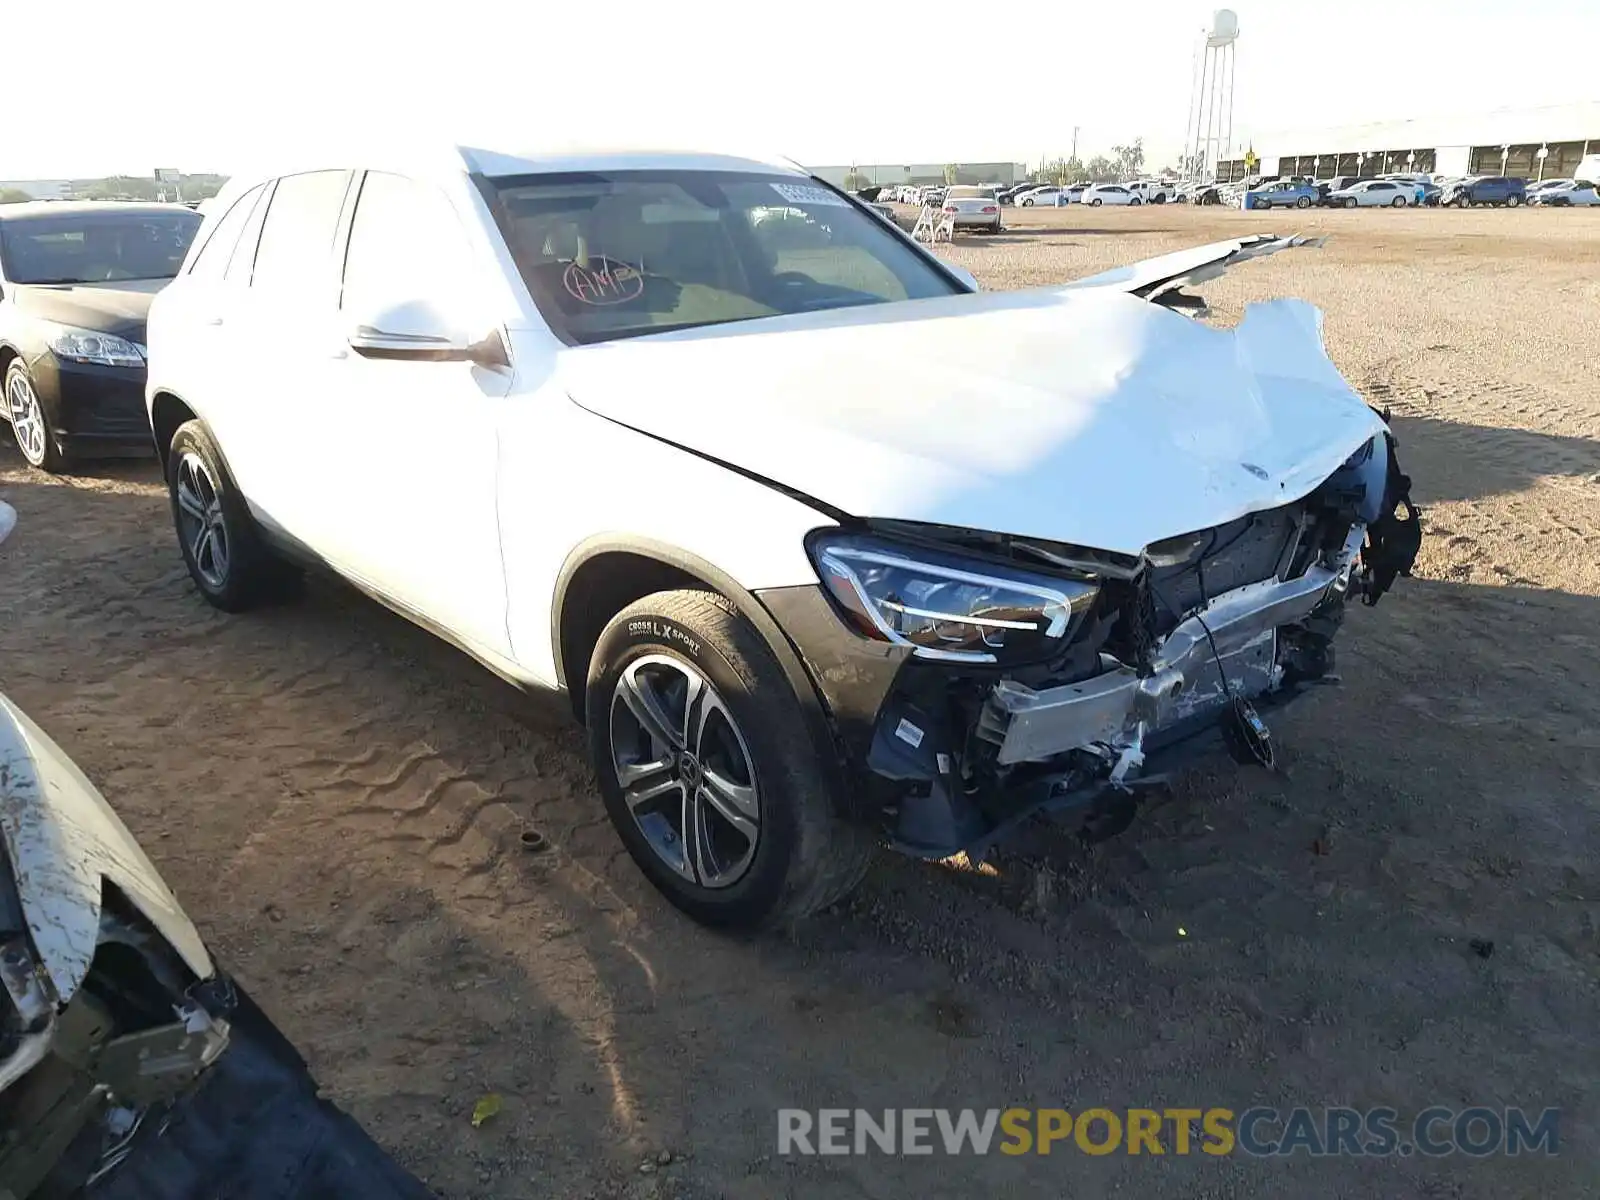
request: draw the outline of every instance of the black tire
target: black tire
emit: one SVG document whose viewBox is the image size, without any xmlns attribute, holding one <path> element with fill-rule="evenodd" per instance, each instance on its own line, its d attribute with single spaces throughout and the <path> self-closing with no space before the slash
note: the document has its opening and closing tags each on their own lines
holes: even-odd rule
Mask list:
<svg viewBox="0 0 1600 1200">
<path fill-rule="evenodd" d="M 47 473 L 59 473 L 67 466 L 67 460 L 50 429 L 50 416 L 38 394 L 25 363 L 20 356 L 13 359 L 5 372 L 3 397 L 6 422 L 11 425 L 14 439 L 25 460 L 32 466 Z M 15 428 L 12 406 L 13 386 L 25 388 L 41 428 L 36 451 L 25 445 Z"/>
<path fill-rule="evenodd" d="M 1295 202 L 1295 207 L 1302 210 L 1311 207 L 1311 201 L 1309 197 L 1301 196 Z"/>
<path fill-rule="evenodd" d="M 1142 204 L 1142 200 L 1136 196 L 1130 202 L 1130 206 L 1139 206 Z"/>
<path fill-rule="evenodd" d="M 302 576 L 299 569 L 277 557 L 265 543 L 206 425 L 196 418 L 183 424 L 175 433 L 168 453 L 167 472 L 170 505 L 181 551 L 194 584 L 208 602 L 222 611 L 241 612 L 290 595 Z M 225 553 L 219 571 L 214 549 L 205 548 L 197 559 L 195 542 L 187 535 L 180 497 L 180 477 L 189 472 L 190 455 L 199 460 L 205 470 L 214 495 L 215 511 L 209 522 L 221 529 Z"/>
<path fill-rule="evenodd" d="M 1034 202 L 1032 198 L 1025 198 L 1020 202 L 1020 206 L 1025 207 L 1029 207 L 1034 205 Z"/>
<path fill-rule="evenodd" d="M 1102 205 L 1102 199 L 1098 197 L 1094 197 L 1089 202 L 1090 206 L 1098 207 Z"/>
<path fill-rule="evenodd" d="M 1407 207 L 1407 202 L 1403 196 L 1396 196 L 1392 202 L 1391 200 L 1391 207 Z"/>
<path fill-rule="evenodd" d="M 1344 208 L 1351 209 L 1358 207 L 1358 201 L 1353 197 L 1347 197 L 1344 202 Z"/>
<path fill-rule="evenodd" d="M 1520 206 L 1522 202 L 1522 197 L 1513 193 L 1506 200 L 1506 206 L 1514 208 Z"/>
<path fill-rule="evenodd" d="M 829 747 L 814 744 L 798 699 L 763 639 L 728 600 L 712 592 L 688 589 L 655 593 L 635 602 L 614 616 L 601 634 L 589 664 L 585 706 L 591 754 L 608 814 L 627 850 L 648 879 L 672 903 L 699 922 L 715 927 L 750 930 L 790 925 L 842 899 L 861 881 L 877 841 L 866 828 L 842 821 L 833 810 Z M 753 856 L 732 881 L 715 888 L 683 878 L 655 849 L 629 807 L 617 775 L 612 716 L 625 670 L 647 656 L 688 664 L 715 690 L 747 754 L 759 807 Z"/>
</svg>

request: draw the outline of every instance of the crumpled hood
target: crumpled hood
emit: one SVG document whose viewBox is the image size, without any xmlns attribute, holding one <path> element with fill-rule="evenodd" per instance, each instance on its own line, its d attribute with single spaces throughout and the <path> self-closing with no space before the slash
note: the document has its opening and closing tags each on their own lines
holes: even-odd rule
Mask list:
<svg viewBox="0 0 1600 1200">
<path fill-rule="evenodd" d="M 576 403 L 600 415 L 740 469 L 853 516 L 963 526 L 1134 554 L 1152 542 L 1293 501 L 1311 491 L 1384 425 L 1338 373 L 1322 349 L 1319 311 L 1298 300 L 1251 305 L 1237 328 L 1220 330 L 1111 288 L 1077 288 L 960 296 L 777 318 L 571 349 L 561 355 L 557 380 Z"/>
<path fill-rule="evenodd" d="M 167 284 L 167 279 L 96 284 L 57 285 L 15 285 L 13 302 L 21 312 L 64 325 L 143 340 L 148 311 L 156 293 Z"/>
</svg>

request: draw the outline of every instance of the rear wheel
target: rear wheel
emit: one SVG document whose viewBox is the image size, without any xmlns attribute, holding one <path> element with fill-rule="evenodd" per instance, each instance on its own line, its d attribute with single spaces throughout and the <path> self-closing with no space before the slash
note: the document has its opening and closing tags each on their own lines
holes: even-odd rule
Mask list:
<svg viewBox="0 0 1600 1200">
<path fill-rule="evenodd" d="M 1506 206 L 1516 208 L 1522 203 L 1522 197 L 1513 193 L 1506 199 Z"/>
<path fill-rule="evenodd" d="M 171 506 L 181 550 L 194 584 L 208 602 L 223 611 L 241 612 L 283 595 L 300 577 L 300 572 L 274 555 L 267 547 L 205 424 L 193 419 L 178 428 L 169 451 L 167 473 Z"/>
<path fill-rule="evenodd" d="M 1090 206 L 1095 206 L 1097 207 L 1102 205 L 1102 199 L 1096 196 L 1089 201 Z"/>
<path fill-rule="evenodd" d="M 60 472 L 65 464 L 64 457 L 49 427 L 49 421 L 27 368 L 19 356 L 13 359 L 5 374 L 6 417 L 10 421 L 18 447 L 26 461 L 34 467 L 50 473 Z"/>
<path fill-rule="evenodd" d="M 1391 202 L 1391 207 L 1405 207 L 1407 202 L 1403 196 L 1396 196 Z"/>
<path fill-rule="evenodd" d="M 750 929 L 791 923 L 843 898 L 856 884 L 869 863 L 875 841 L 865 829 L 842 822 L 833 812 L 827 747 L 815 745 L 798 699 L 764 641 L 728 600 L 707 591 L 679 590 L 648 595 L 617 614 L 602 632 L 589 665 L 586 712 L 591 752 L 608 815 L 631 856 L 654 886 L 685 913 L 708 925 Z"/>
</svg>

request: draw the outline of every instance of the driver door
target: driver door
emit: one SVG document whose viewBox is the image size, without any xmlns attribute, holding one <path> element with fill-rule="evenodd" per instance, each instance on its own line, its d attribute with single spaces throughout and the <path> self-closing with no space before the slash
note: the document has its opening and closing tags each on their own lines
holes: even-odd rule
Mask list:
<svg viewBox="0 0 1600 1200">
<path fill-rule="evenodd" d="M 350 335 L 360 326 L 376 326 L 387 312 L 418 302 L 483 335 L 497 334 L 497 327 L 480 308 L 471 249 L 453 206 L 434 186 L 391 173 L 368 171 L 361 181 L 347 240 L 339 305 L 342 350 L 329 364 L 330 401 L 326 410 L 335 444 L 341 447 L 342 501 L 348 508 L 348 533 L 338 550 L 350 573 L 431 626 L 478 652 L 510 657 L 497 502 L 499 413 L 513 376 L 508 368 L 453 361 L 375 357 L 349 346 Z"/>
</svg>

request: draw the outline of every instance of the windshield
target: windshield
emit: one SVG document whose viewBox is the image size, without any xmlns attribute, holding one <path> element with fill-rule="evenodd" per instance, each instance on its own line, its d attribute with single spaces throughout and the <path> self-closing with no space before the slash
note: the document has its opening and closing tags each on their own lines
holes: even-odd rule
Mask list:
<svg viewBox="0 0 1600 1200">
<path fill-rule="evenodd" d="M 195 211 L 177 209 L 167 212 L 145 210 L 125 213 L 112 211 L 64 212 L 0 220 L 0 251 L 6 279 L 15 284 L 67 284 L 174 278 L 203 219 Z"/>
<path fill-rule="evenodd" d="M 702 171 L 626 171 L 602 174 L 552 174 L 491 180 L 499 199 L 495 215 L 533 299 L 557 335 L 572 343 L 585 343 L 763 317 L 956 294 L 962 289 L 879 219 L 835 192 L 794 176 Z"/>
</svg>

